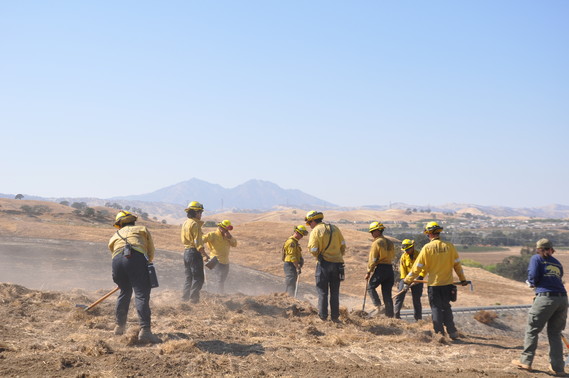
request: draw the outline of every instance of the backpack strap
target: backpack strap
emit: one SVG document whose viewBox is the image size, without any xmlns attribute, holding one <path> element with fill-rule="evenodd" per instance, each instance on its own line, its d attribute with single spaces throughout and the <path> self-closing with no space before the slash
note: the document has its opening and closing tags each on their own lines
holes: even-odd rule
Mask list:
<svg viewBox="0 0 569 378">
<path fill-rule="evenodd" d="M 132 245 L 118 232 L 121 230 L 117 230 L 116 232 L 119 237 L 128 245 Z"/>
<path fill-rule="evenodd" d="M 330 245 L 332 240 L 333 228 L 331 224 L 324 224 L 325 228 L 325 229 L 330 231 L 330 238 L 327 245 L 325 249 L 320 252 L 318 256 L 318 260 L 320 261 L 324 258 L 322 256 L 324 252 L 328 249 Z M 327 227 L 328 226 L 330 227 Z"/>
</svg>

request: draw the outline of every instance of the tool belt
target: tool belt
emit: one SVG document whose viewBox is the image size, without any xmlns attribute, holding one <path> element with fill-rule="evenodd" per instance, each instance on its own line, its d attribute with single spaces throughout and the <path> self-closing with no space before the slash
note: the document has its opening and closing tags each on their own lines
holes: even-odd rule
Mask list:
<svg viewBox="0 0 569 378">
<path fill-rule="evenodd" d="M 538 293 L 535 295 L 540 296 L 557 297 L 567 297 L 567 293 L 563 293 L 547 292 L 541 292 L 543 293 Z"/>
</svg>

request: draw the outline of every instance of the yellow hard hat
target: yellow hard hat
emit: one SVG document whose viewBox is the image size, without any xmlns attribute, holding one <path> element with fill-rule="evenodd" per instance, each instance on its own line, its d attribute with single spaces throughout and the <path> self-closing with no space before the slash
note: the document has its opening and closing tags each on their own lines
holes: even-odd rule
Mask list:
<svg viewBox="0 0 569 378">
<path fill-rule="evenodd" d="M 425 227 L 424 232 L 425 234 L 434 233 L 438 233 L 443 230 L 443 227 L 439 226 L 439 224 L 438 223 L 433 221 L 434 222 L 429 222 Z"/>
<path fill-rule="evenodd" d="M 295 227 L 294 231 L 297 232 L 302 235 L 305 236 L 309 233 L 304 225 L 299 225 Z"/>
<path fill-rule="evenodd" d="M 312 210 L 314 211 L 309 211 L 306 215 L 305 220 L 306 224 L 309 224 L 311 221 L 319 219 L 323 219 L 323 213 L 321 212 L 316 211 Z"/>
<path fill-rule="evenodd" d="M 122 223 L 129 223 L 133 222 L 137 220 L 137 217 L 128 211 L 122 210 L 116 214 L 115 220 L 114 227 L 119 228 L 121 228 Z"/>
<path fill-rule="evenodd" d="M 228 220 L 224 220 L 219 223 L 216 225 L 227 230 L 233 230 L 233 227 L 230 221 Z"/>
<path fill-rule="evenodd" d="M 204 209 L 202 204 L 196 201 L 193 201 L 189 203 L 187 208 L 184 210 L 187 212 L 190 210 L 199 211 L 203 211 Z"/>
<path fill-rule="evenodd" d="M 369 226 L 369 232 L 371 232 L 377 230 L 383 231 L 385 228 L 383 224 L 379 222 L 375 221 L 376 222 L 372 222 Z"/>
<path fill-rule="evenodd" d="M 405 251 L 413 247 L 414 247 L 414 240 L 409 239 L 405 239 L 402 241 L 401 250 Z"/>
</svg>

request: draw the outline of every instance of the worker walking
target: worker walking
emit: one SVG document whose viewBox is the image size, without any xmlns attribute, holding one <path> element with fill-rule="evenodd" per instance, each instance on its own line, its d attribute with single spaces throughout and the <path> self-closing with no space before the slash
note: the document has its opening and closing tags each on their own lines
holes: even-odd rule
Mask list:
<svg viewBox="0 0 569 378">
<path fill-rule="evenodd" d="M 202 204 L 196 201 L 192 201 L 185 210 L 188 218 L 183 224 L 181 232 L 181 240 L 185 247 L 184 254 L 185 278 L 182 300 L 186 301 L 190 300 L 194 304 L 199 302 L 200 294 L 204 281 L 203 260 L 209 260 L 209 257 L 205 251 L 203 241 L 202 226 L 204 222 L 201 219 L 204 209 Z"/>
<path fill-rule="evenodd" d="M 398 289 L 400 294 L 395 297 L 394 310 L 395 318 L 400 319 L 400 312 L 403 305 L 406 294 L 408 290 L 403 290 L 404 284 L 403 279 L 408 275 L 419 253 L 419 252 L 415 250 L 414 241 L 409 239 L 404 239 L 400 248 L 403 252 L 399 262 L 400 278 Z M 415 321 L 422 320 L 422 307 L 421 300 L 423 289 L 423 283 L 419 283 L 415 282 L 410 288 L 413 304 Z M 425 273 L 421 273 L 417 279 L 422 280 Z"/>
<path fill-rule="evenodd" d="M 309 238 L 308 249 L 313 256 L 317 258 L 318 262 L 316 266 L 315 276 L 318 295 L 318 312 L 321 320 L 327 320 L 328 316 L 328 299 L 330 306 L 330 312 L 331 320 L 335 322 L 339 322 L 339 295 L 340 283 L 344 278 L 344 262 L 343 258 L 346 248 L 345 241 L 341 232 L 338 227 L 330 224 L 323 223 L 323 213 L 316 211 L 309 211 L 305 218 L 306 225 L 310 226 L 312 230 Z"/>
<path fill-rule="evenodd" d="M 207 233 L 203 238 L 203 242 L 207 244 L 212 259 L 216 258 L 219 261 L 214 266 L 211 271 L 214 277 L 214 281 L 217 288 L 217 293 L 224 293 L 224 287 L 229 271 L 229 259 L 230 247 L 237 247 L 237 242 L 230 232 L 234 228 L 229 220 L 224 220 L 217 224 L 217 231 Z"/>
<path fill-rule="evenodd" d="M 369 224 L 369 231 L 374 239 L 371 246 L 368 259 L 367 272 L 365 277 L 366 281 L 369 279 L 368 288 L 368 293 L 379 314 L 381 306 L 381 301 L 376 289 L 380 286 L 385 307 L 385 315 L 390 318 L 394 316 L 394 311 L 392 298 L 391 294 L 394 283 L 393 260 L 395 256 L 394 245 L 392 241 L 382 236 L 385 229 L 383 224 L 376 221 Z"/>
<path fill-rule="evenodd" d="M 125 332 L 129 307 L 133 291 L 135 295 L 135 303 L 139 320 L 140 330 L 138 335 L 139 341 L 154 343 L 162 342 L 159 338 L 151 332 L 151 319 L 150 300 L 151 284 L 147 265 L 153 261 L 155 252 L 154 244 L 150 233 L 146 227 L 134 225 L 138 217 L 127 211 L 121 211 L 116 215 L 114 226 L 119 229 L 109 240 L 108 247 L 112 253 L 112 279 L 119 287 L 120 291 L 116 305 L 115 316 L 116 326 L 114 330 L 115 335 L 121 335 Z"/>
<path fill-rule="evenodd" d="M 455 326 L 450 302 L 456 294 L 456 287 L 453 283 L 453 268 L 464 287 L 468 284 L 463 271 L 457 251 L 453 244 L 440 239 L 440 232 L 444 229 L 435 222 L 429 222 L 425 227 L 424 232 L 429 238 L 430 242 L 423 247 L 412 268 L 404 280 L 404 289 L 409 289 L 409 285 L 413 282 L 416 277 L 423 274 L 428 274 L 428 294 L 432 315 L 432 320 L 435 333 L 445 335 L 445 328 L 450 338 L 454 340 L 458 338 L 458 332 Z"/>
<path fill-rule="evenodd" d="M 284 262 L 285 284 L 285 291 L 291 296 L 295 296 L 298 276 L 301 274 L 301 269 L 304 262 L 301 251 L 302 251 L 299 242 L 301 238 L 309 233 L 304 225 L 299 225 L 294 228 L 293 235 L 289 237 L 283 245 L 282 254 L 282 259 Z"/>
<path fill-rule="evenodd" d="M 535 288 L 536 295 L 528 315 L 528 321 L 524 341 L 524 348 L 519 359 L 511 362 L 521 369 L 530 371 L 537 347 L 539 334 L 547 323 L 547 332 L 549 343 L 549 350 L 550 372 L 557 376 L 567 376 L 564 370 L 563 350 L 562 337 L 561 333 L 565 328 L 567 318 L 568 304 L 567 292 L 562 281 L 564 271 L 560 262 L 552 256 L 555 251 L 551 242 L 547 239 L 540 239 L 536 244 L 536 254 L 531 257 L 528 268 L 528 280 L 526 281 L 531 288 Z"/>
</svg>

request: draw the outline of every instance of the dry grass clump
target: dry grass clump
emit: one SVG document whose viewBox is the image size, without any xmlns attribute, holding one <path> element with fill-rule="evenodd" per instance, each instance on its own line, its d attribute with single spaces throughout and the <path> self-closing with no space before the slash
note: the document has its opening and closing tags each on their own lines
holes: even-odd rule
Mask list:
<svg viewBox="0 0 569 378">
<path fill-rule="evenodd" d="M 100 356 L 114 353 L 114 350 L 104 341 L 100 339 L 90 344 L 81 346 L 79 350 L 85 354 L 90 356 L 94 356 L 96 357 Z"/>
<path fill-rule="evenodd" d="M 0 298 L 3 302 L 13 300 L 21 297 L 33 291 L 24 287 L 24 286 L 6 283 L 0 283 Z"/>
<path fill-rule="evenodd" d="M 475 320 L 476 320 L 484 324 L 489 324 L 493 323 L 498 316 L 496 312 L 492 311 L 480 310 L 473 316 Z"/>
<path fill-rule="evenodd" d="M 196 347 L 196 342 L 192 340 L 174 340 L 176 341 L 171 341 L 164 344 L 160 349 L 160 354 L 174 354 L 191 353 L 195 353 L 199 350 Z"/>
<path fill-rule="evenodd" d="M 6 351 L 15 351 L 18 350 L 14 347 L 6 343 L 2 342 L 0 342 L 0 353 Z"/>
<path fill-rule="evenodd" d="M 324 334 L 324 333 L 320 331 L 317 327 L 313 325 L 309 325 L 305 330 L 305 332 L 307 335 L 314 336 L 323 336 Z"/>
<path fill-rule="evenodd" d="M 69 318 L 72 320 L 82 322 L 86 322 L 89 318 L 90 320 L 90 314 L 83 309 L 81 308 L 75 308 L 75 310 L 70 313 Z"/>
<path fill-rule="evenodd" d="M 331 347 L 340 346 L 344 346 L 348 345 L 348 344 L 344 338 L 339 335 L 331 335 L 326 337 L 323 341 L 323 345 L 326 346 Z"/>
</svg>

